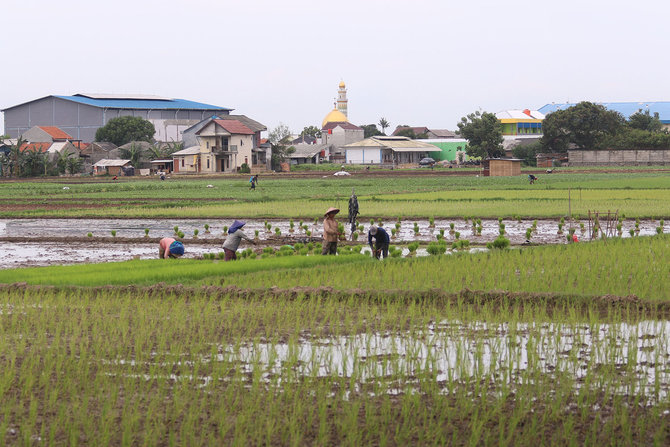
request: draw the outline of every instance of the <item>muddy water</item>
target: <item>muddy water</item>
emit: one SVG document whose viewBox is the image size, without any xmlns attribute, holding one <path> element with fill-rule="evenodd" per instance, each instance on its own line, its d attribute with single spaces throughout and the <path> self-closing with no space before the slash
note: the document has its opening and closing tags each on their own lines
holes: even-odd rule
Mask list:
<svg viewBox="0 0 670 447">
<path fill-rule="evenodd" d="M 604 379 L 609 390 L 623 394 L 654 396 L 659 400 L 667 397 L 670 390 L 670 321 L 644 321 L 636 323 L 599 324 L 501 323 L 443 321 L 424 328 L 402 333 L 371 333 L 325 338 L 314 337 L 304 334 L 294 343 L 272 343 L 261 341 L 216 346 L 218 354 L 201 358 L 191 358 L 190 363 L 229 362 L 240 366 L 244 372 L 251 373 L 259 369 L 265 383 L 272 383 L 274 377 L 292 377 L 298 380 L 302 377 L 354 377 L 362 383 L 393 377 L 423 378 L 441 383 L 471 378 L 497 384 L 517 385 L 534 380 L 537 372 L 551 376 L 564 374 L 572 377 L 577 387 L 585 383 L 595 386 Z M 126 375 L 133 376 L 147 369 L 131 359 L 118 359 L 107 362 L 127 367 Z M 205 386 L 211 382 L 211 377 L 203 376 L 198 378 Z"/>
<path fill-rule="evenodd" d="M 50 242 L 2 242 L 2 256 L 0 260 L 0 268 L 91 262 L 121 261 L 136 257 L 151 258 L 155 256 L 156 244 L 148 244 L 144 241 L 145 229 L 149 229 L 149 236 L 154 238 L 172 236 L 175 226 L 184 233 L 187 247 L 187 258 L 222 250 L 218 245 L 201 246 L 192 238 L 197 228 L 200 241 L 224 237 L 224 225 L 233 224 L 230 220 L 223 221 L 198 219 L 5 219 L 0 221 L 0 237 L 61 238 L 81 238 L 90 233 L 95 237 L 111 237 L 113 230 L 118 238 L 132 238 L 137 240 L 124 244 L 106 244 L 98 242 L 67 242 L 67 244 Z M 482 220 L 483 231 L 481 235 L 476 235 L 470 222 L 454 220 L 436 220 L 433 227 L 425 220 L 410 220 L 402 221 L 396 237 L 392 239 L 391 244 L 404 244 L 414 241 L 435 241 L 440 229 L 444 229 L 444 236 L 449 243 L 455 239 L 455 235 L 450 233 L 450 224 L 454 223 L 454 231 L 460 233 L 460 238 L 470 240 L 471 244 L 483 245 L 495 239 L 499 233 L 499 224 L 497 220 Z M 244 231 L 252 237 L 257 230 L 260 241 L 276 244 L 276 227 L 282 236 L 306 237 L 305 229 L 299 229 L 300 221 L 296 219 L 292 232 L 288 220 L 267 220 L 271 227 L 270 232 L 265 228 L 265 220 L 248 220 Z M 558 221 L 540 220 L 530 241 L 536 244 L 558 244 L 567 242 L 564 234 L 558 234 Z M 526 239 L 526 229 L 532 226 L 532 221 L 505 220 L 506 234 L 512 244 L 523 244 Z M 640 221 L 640 235 L 651 235 L 656 233 L 657 221 Z M 304 222 L 312 236 L 320 238 L 323 223 Z M 623 237 L 629 237 L 629 230 L 635 228 L 635 221 L 626 221 L 623 226 Z M 370 221 L 363 223 L 364 231 L 358 238 L 358 243 L 367 244 L 366 232 Z M 383 222 L 383 226 L 390 233 L 396 221 Z M 586 234 L 581 233 L 578 224 L 576 233 L 580 240 L 586 240 Z M 425 249 L 418 249 L 417 256 L 426 255 Z M 415 222 L 419 230 L 417 235 L 414 229 Z M 209 232 L 204 229 L 206 224 L 210 225 Z M 405 247 L 403 257 L 409 253 Z M 568 223 L 563 229 L 567 234 Z M 348 224 L 345 232 L 349 236 Z"/>
<path fill-rule="evenodd" d="M 114 230 L 118 237 L 143 237 L 147 228 L 151 237 L 163 237 L 173 235 L 175 225 L 188 237 L 192 237 L 196 228 L 199 232 L 198 238 L 220 238 L 224 233 L 223 228 L 232 224 L 232 220 L 178 219 L 98 219 L 0 219 L 0 237 L 84 237 L 90 232 L 95 237 L 109 237 Z M 483 230 L 481 236 L 474 235 L 472 224 L 461 219 L 435 220 L 435 224 L 432 228 L 426 220 L 403 220 L 395 240 L 407 242 L 435 240 L 440 229 L 444 229 L 447 240 L 455 238 L 449 232 L 451 223 L 454 223 L 454 230 L 460 232 L 460 239 L 468 239 L 475 243 L 489 241 L 498 235 L 499 224 L 497 220 L 482 220 Z M 266 220 L 272 227 L 271 231 L 267 231 L 264 220 L 248 220 L 244 229 L 247 234 L 252 235 L 258 230 L 260 240 L 275 235 L 275 229 L 279 227 L 281 235 L 305 235 L 305 230 L 299 229 L 299 221 L 294 221 L 294 231 L 290 232 L 290 222 L 286 220 Z M 565 235 L 558 234 L 558 221 L 546 220 L 538 220 L 537 229 L 532 238 L 532 242 L 552 244 L 565 241 Z M 524 242 L 526 229 L 532 226 L 533 220 L 504 220 L 507 236 L 513 244 Z M 640 235 L 655 235 L 658 221 L 640 221 Z M 322 222 L 304 221 L 314 236 L 320 236 L 322 229 Z M 629 230 L 635 228 L 635 221 L 626 221 L 623 225 L 623 237 L 629 237 Z M 396 221 L 387 221 L 382 225 L 390 234 L 395 225 Z M 370 221 L 358 223 L 364 226 L 364 234 L 370 225 Z M 420 230 L 417 235 L 414 230 L 414 222 Z M 563 229 L 566 234 L 569 226 L 567 221 Z M 205 223 L 211 226 L 208 233 L 205 229 Z M 347 237 L 349 234 L 349 226 L 345 224 Z M 577 223 L 577 236 L 581 234 Z M 362 233 L 359 240 L 364 238 Z"/>
<path fill-rule="evenodd" d="M 2 243 L 2 255 L 0 259 L 0 269 L 80 263 L 95 263 L 119 261 L 124 261 L 134 259 L 149 259 L 158 257 L 158 244 L 126 244 L 84 243 L 64 243 L 44 242 L 42 243 Z M 201 256 L 203 253 L 216 252 L 211 246 L 200 246 L 189 243 L 184 258 Z"/>
</svg>

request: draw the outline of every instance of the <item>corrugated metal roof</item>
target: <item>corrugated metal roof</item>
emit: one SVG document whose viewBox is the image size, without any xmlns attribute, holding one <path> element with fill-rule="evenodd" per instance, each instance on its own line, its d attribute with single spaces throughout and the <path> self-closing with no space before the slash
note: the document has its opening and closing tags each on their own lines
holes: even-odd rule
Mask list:
<svg viewBox="0 0 670 447">
<path fill-rule="evenodd" d="M 103 159 L 92 165 L 94 166 L 99 167 L 103 167 L 124 166 L 132 161 L 128 159 Z"/>
<path fill-rule="evenodd" d="M 545 116 L 542 112 L 535 110 L 508 110 L 497 112 L 495 114 L 498 119 L 529 120 L 541 120 L 545 118 Z"/>
<path fill-rule="evenodd" d="M 181 99 L 121 99 L 115 98 L 111 99 L 101 98 L 100 99 L 77 95 L 69 96 L 53 95 L 54 97 L 78 103 L 90 105 L 95 107 L 117 109 L 156 109 L 205 110 L 221 110 L 230 111 L 234 109 L 222 107 Z"/>
<path fill-rule="evenodd" d="M 593 102 L 606 108 L 621 113 L 627 119 L 632 115 L 641 110 L 644 111 L 648 110 L 652 116 L 656 113 L 659 113 L 659 118 L 661 122 L 666 124 L 670 123 L 670 102 L 659 101 L 657 102 Z M 554 103 L 550 104 L 546 104 L 538 110 L 546 115 L 559 110 L 563 110 L 576 105 L 576 103 Z"/>
<path fill-rule="evenodd" d="M 172 156 L 173 156 L 195 155 L 200 153 L 200 147 L 198 146 L 192 146 L 190 147 L 173 153 Z"/>
<path fill-rule="evenodd" d="M 295 151 L 289 155 L 289 158 L 311 158 L 322 150 L 325 150 L 327 146 L 326 144 L 294 144 Z"/>
<path fill-rule="evenodd" d="M 417 152 L 436 151 L 435 146 L 424 142 L 403 137 L 393 137 L 381 136 L 368 138 L 361 141 L 345 145 L 344 148 L 363 148 L 368 147 L 383 148 L 387 148 L 397 152 Z"/>
</svg>

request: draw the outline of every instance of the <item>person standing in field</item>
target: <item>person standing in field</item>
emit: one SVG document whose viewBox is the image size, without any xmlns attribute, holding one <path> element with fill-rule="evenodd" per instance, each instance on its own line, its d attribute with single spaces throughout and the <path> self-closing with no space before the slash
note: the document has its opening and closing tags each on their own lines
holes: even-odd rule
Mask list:
<svg viewBox="0 0 670 447">
<path fill-rule="evenodd" d="M 338 225 L 335 216 L 341 210 L 331 207 L 325 213 L 323 236 L 323 244 L 322 255 L 335 255 L 337 252 L 338 230 Z"/>
<path fill-rule="evenodd" d="M 183 255 L 185 250 L 183 244 L 179 241 L 177 241 L 173 238 L 165 237 L 167 238 L 162 238 L 159 242 L 159 259 L 177 258 Z"/>
<path fill-rule="evenodd" d="M 237 260 L 236 251 L 240 244 L 242 239 L 245 239 L 255 245 L 255 241 L 249 237 L 242 231 L 242 227 L 247 223 L 243 221 L 235 220 L 228 230 L 228 235 L 223 245 L 225 256 L 225 261 Z"/>
<path fill-rule="evenodd" d="M 250 188 L 251 190 L 255 190 L 256 186 L 256 180 L 255 176 L 252 176 L 249 181 L 250 183 Z"/>
<path fill-rule="evenodd" d="M 368 243 L 372 252 L 372 254 L 376 259 L 380 259 L 380 255 L 383 258 L 387 258 L 390 241 L 388 233 L 381 227 L 371 226 L 368 233 Z M 372 241 L 373 237 L 375 240 L 374 248 Z"/>
</svg>

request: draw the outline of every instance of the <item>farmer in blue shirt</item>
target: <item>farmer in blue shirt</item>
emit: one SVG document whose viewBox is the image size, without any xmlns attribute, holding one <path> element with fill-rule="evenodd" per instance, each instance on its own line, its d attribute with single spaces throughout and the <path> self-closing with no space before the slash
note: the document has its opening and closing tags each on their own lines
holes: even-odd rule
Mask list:
<svg viewBox="0 0 670 447">
<path fill-rule="evenodd" d="M 384 258 L 388 258 L 388 252 L 390 241 L 388 233 L 381 227 L 371 226 L 368 233 L 368 243 L 371 249 L 373 255 L 376 259 L 380 259 L 380 255 Z M 372 239 L 375 238 L 375 244 L 373 249 Z"/>
</svg>

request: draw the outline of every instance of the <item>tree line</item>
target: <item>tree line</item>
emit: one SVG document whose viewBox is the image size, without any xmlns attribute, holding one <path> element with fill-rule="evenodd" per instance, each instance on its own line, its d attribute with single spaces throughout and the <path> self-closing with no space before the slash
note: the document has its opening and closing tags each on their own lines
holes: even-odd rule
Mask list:
<svg viewBox="0 0 670 447">
<path fill-rule="evenodd" d="M 530 164 L 535 164 L 535 156 L 539 153 L 567 153 L 568 149 L 610 150 L 637 149 L 670 149 L 670 133 L 663 126 L 657 113 L 652 114 L 647 110 L 639 110 L 627 119 L 618 112 L 606 109 L 604 106 L 590 102 L 580 102 L 574 106 L 548 114 L 542 123 L 542 137 L 535 143 L 513 148 L 514 157 L 525 159 Z M 504 156 L 502 126 L 495 114 L 477 111 L 461 118 L 457 132 L 468 141 L 467 154 L 472 157 L 484 157 L 495 158 Z"/>
</svg>

